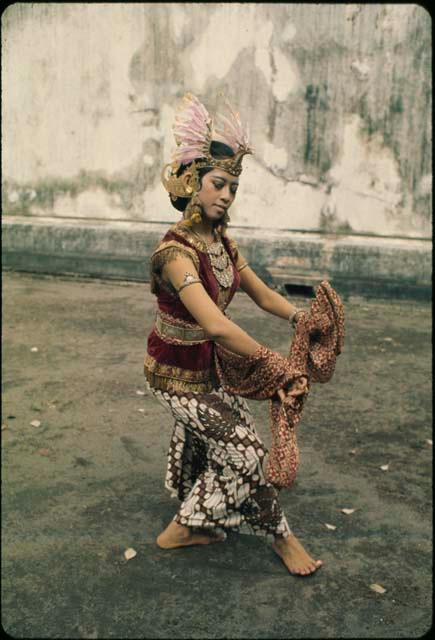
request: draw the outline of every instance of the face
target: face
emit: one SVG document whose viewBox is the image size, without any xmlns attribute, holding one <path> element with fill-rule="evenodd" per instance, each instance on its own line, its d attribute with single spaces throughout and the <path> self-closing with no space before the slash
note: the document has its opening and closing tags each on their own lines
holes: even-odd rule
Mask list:
<svg viewBox="0 0 435 640">
<path fill-rule="evenodd" d="M 201 189 L 198 193 L 198 198 L 206 215 L 210 220 L 217 221 L 221 219 L 234 201 L 239 183 L 238 178 L 221 169 L 216 168 L 206 173 L 202 178 L 202 185 Z"/>
</svg>

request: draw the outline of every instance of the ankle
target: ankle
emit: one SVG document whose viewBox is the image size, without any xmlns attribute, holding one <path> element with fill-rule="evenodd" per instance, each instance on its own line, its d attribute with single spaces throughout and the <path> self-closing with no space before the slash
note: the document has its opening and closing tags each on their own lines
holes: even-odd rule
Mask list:
<svg viewBox="0 0 435 640">
<path fill-rule="evenodd" d="M 287 536 L 275 536 L 274 539 L 275 544 L 279 546 L 286 546 L 292 543 L 296 539 L 294 535 L 294 534 L 291 533 Z"/>
</svg>

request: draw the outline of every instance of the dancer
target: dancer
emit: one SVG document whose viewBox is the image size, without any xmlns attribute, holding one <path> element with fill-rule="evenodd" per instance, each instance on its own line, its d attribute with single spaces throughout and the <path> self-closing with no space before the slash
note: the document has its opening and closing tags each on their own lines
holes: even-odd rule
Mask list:
<svg viewBox="0 0 435 640">
<path fill-rule="evenodd" d="M 168 230 L 153 253 L 151 260 L 151 290 L 157 297 L 157 316 L 149 337 L 144 369 L 149 390 L 171 413 L 175 421 L 169 449 L 165 487 L 182 502 L 173 519 L 157 539 L 157 544 L 165 549 L 224 541 L 226 530 L 273 537 L 272 547 L 292 574 L 304 576 L 314 572 L 323 564 L 305 550 L 290 529 L 280 504 L 277 490 L 265 477 L 266 449 L 256 431 L 251 413 L 245 399 L 238 395 L 226 392 L 219 383 L 214 364 L 214 349 L 217 344 L 240 356 L 254 357 L 265 349 L 229 318 L 226 311 L 239 285 L 259 307 L 291 323 L 297 322 L 298 309 L 285 298 L 268 287 L 254 272 L 238 249 L 237 243 L 228 236 L 229 210 L 236 196 L 244 155 L 253 153 L 238 114 L 227 104 L 228 114 L 211 118 L 205 108 L 194 95 L 188 93 L 183 100 L 173 127 L 177 147 L 171 164 L 164 167 L 161 179 L 170 196 L 171 204 L 184 215 Z M 289 387 L 277 391 L 282 401 L 288 394 L 296 396 L 306 392 L 307 378 L 300 378 Z"/>
</svg>

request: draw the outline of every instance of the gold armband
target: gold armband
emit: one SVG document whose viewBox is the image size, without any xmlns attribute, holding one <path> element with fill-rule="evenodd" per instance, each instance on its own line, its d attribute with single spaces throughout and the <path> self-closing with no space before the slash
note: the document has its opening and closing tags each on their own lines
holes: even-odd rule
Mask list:
<svg viewBox="0 0 435 640">
<path fill-rule="evenodd" d="M 238 272 L 239 272 L 249 265 L 246 261 L 245 263 L 244 263 L 239 267 L 237 267 Z"/>
<path fill-rule="evenodd" d="M 181 290 L 190 285 L 197 283 L 202 283 L 200 279 L 189 279 L 188 281 L 183 283 L 179 288 L 178 290 L 178 294 L 179 294 Z"/>
</svg>

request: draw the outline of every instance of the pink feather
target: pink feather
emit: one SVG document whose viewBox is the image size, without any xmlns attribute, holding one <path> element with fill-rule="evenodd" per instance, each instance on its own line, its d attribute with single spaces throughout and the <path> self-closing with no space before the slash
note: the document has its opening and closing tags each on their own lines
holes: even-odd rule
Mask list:
<svg viewBox="0 0 435 640">
<path fill-rule="evenodd" d="M 211 141 L 210 132 L 211 119 L 206 109 L 196 97 L 192 94 L 188 93 L 184 97 L 177 111 L 173 128 L 175 138 L 178 145 L 173 154 L 173 156 L 178 162 L 189 163 L 197 157 L 200 157 L 207 153 Z"/>
<path fill-rule="evenodd" d="M 173 153 L 173 158 L 178 162 L 186 164 L 199 157 L 207 156 L 210 152 L 210 146 L 212 139 L 212 120 L 204 105 L 193 94 L 189 93 L 184 96 L 176 113 L 173 130 L 177 146 Z M 249 146 L 248 130 L 243 128 L 239 115 L 226 100 L 228 115 L 218 115 L 216 119 L 217 125 L 213 132 L 213 136 L 231 147 L 235 154 L 241 148 L 248 150 Z"/>
</svg>

